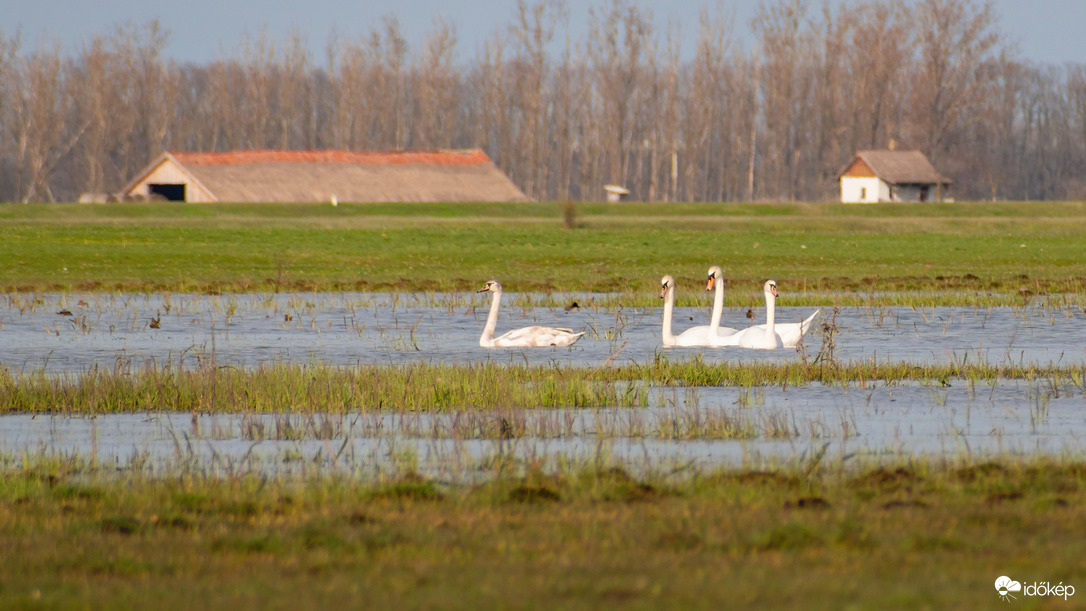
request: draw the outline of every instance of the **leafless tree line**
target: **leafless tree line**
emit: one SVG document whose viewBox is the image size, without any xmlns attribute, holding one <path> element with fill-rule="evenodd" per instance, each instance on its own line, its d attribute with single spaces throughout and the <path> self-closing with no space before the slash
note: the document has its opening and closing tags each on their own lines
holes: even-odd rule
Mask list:
<svg viewBox="0 0 1086 611">
<path fill-rule="evenodd" d="M 235 54 L 204 65 L 180 64 L 163 56 L 170 34 L 158 24 L 119 24 L 67 54 L 56 41 L 25 49 L 20 35 L 0 40 L 0 201 L 73 201 L 83 192 L 115 191 L 163 150 L 216 151 L 251 148 L 381 150 L 405 148 L 482 148 L 529 196 L 542 200 L 597 200 L 604 184 L 621 184 L 642 201 L 817 201 L 837 198 L 837 174 L 859 148 L 921 149 L 954 181 L 957 199 L 1086 199 L 1086 65 L 1037 65 L 1019 60 L 985 0 L 862 0 L 815 3 L 804 0 L 765 0 L 751 24 L 734 24 L 726 4 L 704 10 L 691 35 L 674 24 L 662 25 L 628 0 L 602 0 L 591 8 L 584 39 L 573 39 L 566 0 L 519 0 L 511 21 L 466 58 L 460 56 L 456 25 L 438 18 L 420 44 L 410 46 L 396 17 L 386 17 L 362 37 L 330 33 L 324 57 L 313 57 L 306 39 L 297 32 L 280 41 L 261 35 L 241 41 Z M 754 42 L 748 50 L 735 37 L 736 27 L 751 27 Z M 683 57 L 684 40 L 695 52 Z"/>
</svg>

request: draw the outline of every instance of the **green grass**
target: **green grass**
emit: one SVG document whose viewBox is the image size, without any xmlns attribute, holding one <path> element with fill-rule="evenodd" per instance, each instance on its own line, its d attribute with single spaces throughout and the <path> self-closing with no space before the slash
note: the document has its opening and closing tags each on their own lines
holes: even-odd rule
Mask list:
<svg viewBox="0 0 1086 611">
<path fill-rule="evenodd" d="M 1002 574 L 1027 583 L 1072 584 L 1078 590 L 1071 600 L 1018 597 L 1015 608 L 1074 608 L 1083 588 L 1081 559 L 1086 530 L 1080 514 L 1086 499 L 1086 465 L 1080 462 L 1038 459 L 983 462 L 939 461 L 695 472 L 634 474 L 615 468 L 578 464 L 548 475 L 530 469 L 472 486 L 448 485 L 407 472 L 379 482 L 332 476 L 291 479 L 262 476 L 211 478 L 182 470 L 167 477 L 147 477 L 137 470 L 100 470 L 78 460 L 39 460 L 6 469 L 0 477 L 0 548 L 5 550 L 0 577 L 0 607 L 7 608 L 408 608 L 843 608 L 994 608 L 1000 604 L 992 583 Z"/>
<path fill-rule="evenodd" d="M 708 364 L 699 360 L 671 361 L 659 359 L 652 363 L 592 368 L 554 365 L 538 366 L 495 364 L 415 364 L 342 368 L 320 365 L 285 364 L 246 370 L 219 368 L 210 363 L 198 369 L 159 367 L 99 369 L 76 375 L 47 375 L 41 371 L 18 374 L 0 369 L 0 413 L 44 413 L 75 415 L 157 411 L 224 413 L 268 413 L 335 414 L 362 412 L 439 412 L 457 410 L 483 412 L 504 409 L 537 409 L 586 407 L 645 407 L 648 388 L 800 386 L 814 383 L 858 386 L 914 382 L 933 384 L 952 381 L 976 387 L 1013 379 L 1040 381 L 1058 393 L 1062 388 L 1071 393 L 1086 391 L 1086 368 L 1079 366 L 1047 366 L 956 362 L 938 365 L 918 365 L 910 363 L 837 363 L 815 362 L 728 364 Z"/>
<path fill-rule="evenodd" d="M 578 228 L 565 230 L 559 203 L 508 204 L 238 205 L 0 205 L 0 281 L 5 291 L 160 291 L 229 292 L 295 290 L 468 291 L 494 276 L 513 291 L 616 292 L 650 294 L 662 273 L 697 282 L 711 264 L 722 264 L 730 281 L 729 302 L 747 303 L 768 276 L 778 280 L 785 295 L 844 293 L 917 292 L 951 294 L 962 303 L 1017 303 L 1024 296 L 1048 293 L 1083 294 L 1086 281 L 1086 203 L 1074 202 L 849 206 L 837 204 L 582 204 L 577 207 Z"/>
</svg>

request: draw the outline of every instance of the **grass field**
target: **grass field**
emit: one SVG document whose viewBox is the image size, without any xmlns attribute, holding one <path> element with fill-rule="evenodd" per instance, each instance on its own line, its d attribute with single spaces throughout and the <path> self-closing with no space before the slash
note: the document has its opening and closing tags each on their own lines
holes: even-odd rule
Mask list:
<svg viewBox="0 0 1086 611">
<path fill-rule="evenodd" d="M 721 263 L 730 282 L 729 303 L 746 302 L 772 276 L 789 296 L 898 292 L 952 293 L 955 300 L 1015 303 L 1025 296 L 1049 293 L 1082 294 L 1086 285 L 1086 203 L 977 203 L 859 206 L 832 204 L 579 204 L 574 229 L 565 229 L 559 204 L 218 205 L 0 205 L 0 288 L 6 291 L 164 291 L 229 292 L 295 290 L 470 291 L 496 277 L 511 291 L 622 292 L 651 296 L 660 276 L 669 272 L 681 280 L 700 281 L 709 265 Z"/>
</svg>

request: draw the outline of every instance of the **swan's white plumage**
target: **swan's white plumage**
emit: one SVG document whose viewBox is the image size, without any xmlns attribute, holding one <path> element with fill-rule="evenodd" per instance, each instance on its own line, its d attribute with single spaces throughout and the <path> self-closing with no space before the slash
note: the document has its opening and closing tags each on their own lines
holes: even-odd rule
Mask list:
<svg viewBox="0 0 1086 611">
<path fill-rule="evenodd" d="M 721 347 L 734 346 L 742 348 L 770 350 L 783 347 L 782 339 L 775 330 L 775 299 L 777 295 L 776 284 L 774 280 L 767 280 L 763 287 L 767 306 L 767 322 L 763 325 L 752 326 L 727 336 L 714 338 L 713 345 Z"/>
<path fill-rule="evenodd" d="M 803 321 L 798 323 L 775 323 L 775 301 L 776 293 L 771 294 L 766 290 L 767 312 L 767 321 L 771 316 L 774 320 L 774 331 L 781 340 L 781 347 L 788 348 L 793 348 L 797 346 L 801 339 L 807 332 L 820 312 L 820 308 Z M 738 346 L 737 339 L 714 342 L 715 346 Z M 764 333 L 767 329 L 767 324 L 761 324 L 750 327 L 762 329 Z M 735 331 L 720 334 L 723 336 L 731 336 Z M 774 281 L 773 288 L 777 286 Z"/>
<path fill-rule="evenodd" d="M 782 339 L 783 347 L 788 348 L 796 347 L 801 339 L 807 332 L 811 326 L 816 316 L 820 313 L 820 309 L 814 312 L 806 319 L 799 323 L 792 323 L 776 324 L 775 329 L 777 334 Z"/>
<path fill-rule="evenodd" d="M 665 347 L 688 347 L 707 346 L 711 345 L 712 339 L 710 326 L 700 326 L 691 328 L 676 336 L 672 333 L 672 323 L 675 295 L 675 282 L 672 276 L 666 275 L 661 278 L 661 289 L 660 298 L 665 300 L 664 306 L 662 332 L 662 342 Z"/>
<path fill-rule="evenodd" d="M 490 292 L 492 296 L 492 302 L 486 323 L 479 342 L 480 346 L 489 348 L 496 347 L 528 347 L 569 346 L 575 343 L 583 336 L 584 332 L 573 333 L 572 329 L 537 326 L 524 327 L 512 330 L 496 338 L 494 336 L 502 293 L 502 286 L 497 280 L 490 280 L 477 293 Z"/>
</svg>

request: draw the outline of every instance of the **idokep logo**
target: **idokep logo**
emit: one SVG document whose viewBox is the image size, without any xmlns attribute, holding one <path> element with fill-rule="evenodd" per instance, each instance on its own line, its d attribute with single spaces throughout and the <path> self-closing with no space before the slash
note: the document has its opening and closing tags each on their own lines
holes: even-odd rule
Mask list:
<svg viewBox="0 0 1086 611">
<path fill-rule="evenodd" d="M 1034 582 L 1023 587 L 1021 583 L 1006 576 L 1001 576 L 995 580 L 995 589 L 1002 600 L 1009 602 L 1017 598 L 1013 593 L 1021 593 L 1026 596 L 1054 596 L 1061 597 L 1065 600 L 1069 597 L 1074 595 L 1076 589 L 1071 585 L 1065 585 L 1061 582 L 1054 586 L 1047 582 Z"/>
<path fill-rule="evenodd" d="M 995 580 L 995 587 L 1001 599 L 1008 602 L 1012 599 L 1017 598 L 1011 593 L 1016 592 L 1020 592 L 1022 588 L 1020 582 L 1011 580 L 1008 576 L 1001 576 Z"/>
</svg>

